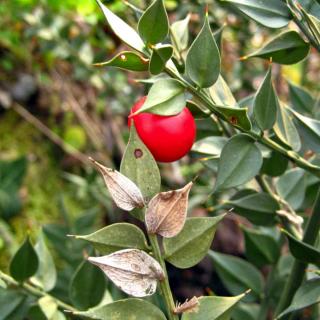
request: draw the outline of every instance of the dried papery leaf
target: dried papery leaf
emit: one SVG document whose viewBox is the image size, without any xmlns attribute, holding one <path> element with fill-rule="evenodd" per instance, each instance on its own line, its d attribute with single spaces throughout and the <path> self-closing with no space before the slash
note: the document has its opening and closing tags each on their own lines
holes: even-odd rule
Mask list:
<svg viewBox="0 0 320 320">
<path fill-rule="evenodd" d="M 124 210 L 129 211 L 135 208 L 142 208 L 144 205 L 144 200 L 141 192 L 137 185 L 119 172 L 115 170 L 106 167 L 102 165 L 93 159 L 89 158 L 94 164 L 103 176 L 106 185 L 113 199 L 118 207 Z"/>
<path fill-rule="evenodd" d="M 176 308 L 175 306 L 174 313 L 177 314 L 186 313 L 190 313 L 197 312 L 199 307 L 199 302 L 198 298 L 194 296 L 192 299 L 188 300 L 186 300 L 183 304 L 177 303 Z"/>
<path fill-rule="evenodd" d="M 148 205 L 146 213 L 146 224 L 148 232 L 152 234 L 158 234 L 166 238 L 170 238 L 176 236 L 182 229 L 184 225 L 186 218 L 188 202 L 188 198 L 189 192 L 193 184 L 194 183 L 190 182 L 184 188 L 176 190 L 165 192 L 158 193 L 155 197 L 152 198 Z"/>
<path fill-rule="evenodd" d="M 118 287 L 123 291 L 128 294 L 135 297 L 143 297 L 151 295 L 155 293 L 157 285 L 157 280 L 164 280 L 164 273 L 159 263 L 145 252 L 135 249 L 125 249 L 112 253 L 112 254 L 100 257 L 89 257 L 88 261 L 96 265 L 101 268 L 108 278 Z"/>
</svg>

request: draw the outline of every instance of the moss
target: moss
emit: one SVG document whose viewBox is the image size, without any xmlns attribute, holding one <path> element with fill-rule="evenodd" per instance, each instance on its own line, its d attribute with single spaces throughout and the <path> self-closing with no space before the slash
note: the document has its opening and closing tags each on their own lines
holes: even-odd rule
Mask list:
<svg viewBox="0 0 320 320">
<path fill-rule="evenodd" d="M 33 236 L 38 232 L 39 228 L 44 224 L 59 220 L 61 216 L 59 211 L 58 198 L 62 195 L 69 212 L 76 213 L 82 211 L 81 204 L 73 196 L 70 184 L 62 178 L 62 171 L 54 155 L 55 146 L 49 141 L 35 128 L 30 124 L 22 119 L 13 111 L 9 111 L 0 116 L 0 143 L 1 159 L 11 159 L 25 155 L 28 159 L 28 170 L 20 192 L 24 203 L 22 212 L 10 221 L 18 242 L 22 242 L 28 228 Z M 5 255 L 1 254 L 5 260 Z M 7 264 L 7 261 L 3 263 Z"/>
</svg>

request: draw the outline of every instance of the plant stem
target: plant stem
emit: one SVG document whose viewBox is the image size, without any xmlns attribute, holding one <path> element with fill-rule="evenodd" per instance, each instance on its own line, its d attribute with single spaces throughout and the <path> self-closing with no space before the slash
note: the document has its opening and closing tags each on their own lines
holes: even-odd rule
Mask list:
<svg viewBox="0 0 320 320">
<path fill-rule="evenodd" d="M 299 167 L 304 169 L 309 172 L 318 177 L 320 177 L 320 168 L 314 165 L 306 160 L 297 153 L 293 151 L 286 149 L 274 141 L 267 137 L 264 137 L 252 131 L 247 131 L 239 127 L 234 127 L 237 129 L 246 134 L 250 135 L 254 140 L 256 140 L 270 149 L 279 152 Z M 215 115 L 220 119 L 224 121 L 230 125 L 232 125 L 218 109 L 219 106 L 213 103 L 211 99 L 200 90 L 198 90 L 194 87 L 186 80 L 179 74 L 178 74 L 173 70 L 167 67 L 165 70 L 167 74 L 176 79 L 180 81 L 189 92 L 197 98 L 197 99 L 207 110 L 200 109 L 202 110 Z"/>
<path fill-rule="evenodd" d="M 66 310 L 74 312 L 78 311 L 72 306 L 68 304 L 41 290 L 27 283 L 20 283 L 15 280 L 10 276 L 0 271 L 0 279 L 1 279 L 6 283 L 13 286 L 22 288 L 26 291 L 34 296 L 39 297 L 49 297 L 54 300 L 59 307 L 64 311 Z"/>
<path fill-rule="evenodd" d="M 276 315 L 279 315 L 284 309 L 288 307 L 291 302 L 294 295 L 304 279 L 305 271 L 307 267 L 307 263 L 302 262 L 295 260 L 285 286 L 280 300 L 276 310 Z M 314 206 L 312 214 L 305 229 L 304 237 L 302 241 L 307 244 L 314 245 L 320 230 L 320 188 L 319 188 L 316 200 Z"/>
<path fill-rule="evenodd" d="M 149 239 L 152 249 L 154 255 L 156 259 L 160 264 L 163 270 L 165 276 L 163 280 L 161 281 L 160 282 L 161 291 L 164 298 L 168 313 L 169 320 L 178 320 L 179 318 L 178 316 L 174 314 L 175 305 L 168 278 L 168 276 L 164 259 L 162 257 L 158 241 L 157 236 L 153 234 L 148 234 Z"/>
</svg>

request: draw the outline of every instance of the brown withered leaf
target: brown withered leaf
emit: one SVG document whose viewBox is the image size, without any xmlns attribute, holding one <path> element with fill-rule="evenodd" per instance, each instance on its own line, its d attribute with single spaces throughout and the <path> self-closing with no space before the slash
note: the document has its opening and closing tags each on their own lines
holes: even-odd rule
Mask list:
<svg viewBox="0 0 320 320">
<path fill-rule="evenodd" d="M 184 225 L 186 218 L 188 203 L 188 196 L 193 183 L 189 182 L 184 188 L 176 190 L 166 192 L 162 192 L 153 197 L 149 203 L 146 213 L 146 224 L 148 232 L 152 234 L 158 234 L 164 237 L 169 238 L 176 236 L 182 229 Z"/>
<path fill-rule="evenodd" d="M 118 207 L 129 212 L 135 208 L 142 208 L 144 205 L 144 200 L 141 192 L 137 185 L 125 176 L 119 172 L 115 170 L 106 167 L 102 165 L 93 159 L 89 158 L 94 164 L 103 176 L 106 185 L 113 199 Z"/>
<path fill-rule="evenodd" d="M 154 294 L 156 290 L 158 280 L 162 281 L 164 278 L 164 273 L 159 263 L 153 258 L 143 251 L 136 249 L 125 249 L 112 253 L 112 254 L 100 257 L 89 257 L 88 261 L 98 266 L 117 287 L 129 295 L 136 297 L 145 297 Z"/>
<path fill-rule="evenodd" d="M 175 306 L 174 312 L 175 314 L 188 313 L 197 312 L 200 304 L 198 299 L 195 295 L 192 299 L 188 300 L 186 300 L 183 304 L 177 303 L 176 308 Z"/>
</svg>

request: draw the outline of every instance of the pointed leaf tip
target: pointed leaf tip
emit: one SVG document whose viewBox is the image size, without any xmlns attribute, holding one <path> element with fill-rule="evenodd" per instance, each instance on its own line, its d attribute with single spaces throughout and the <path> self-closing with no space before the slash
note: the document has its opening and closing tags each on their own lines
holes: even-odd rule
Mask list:
<svg viewBox="0 0 320 320">
<path fill-rule="evenodd" d="M 140 208 L 144 207 L 144 200 L 141 192 L 137 185 L 125 176 L 119 172 L 113 169 L 104 166 L 93 159 L 89 158 L 97 168 L 100 172 L 104 179 L 106 185 L 113 199 L 118 207 L 129 212 L 135 208 Z"/>
<path fill-rule="evenodd" d="M 154 234 L 158 234 L 164 237 L 169 238 L 176 236 L 182 229 L 184 225 L 186 219 L 188 203 L 188 196 L 193 183 L 191 182 L 181 189 L 166 192 L 162 192 L 158 194 L 149 202 L 148 207 L 146 213 L 146 222 L 147 228 L 149 233 Z"/>
</svg>

